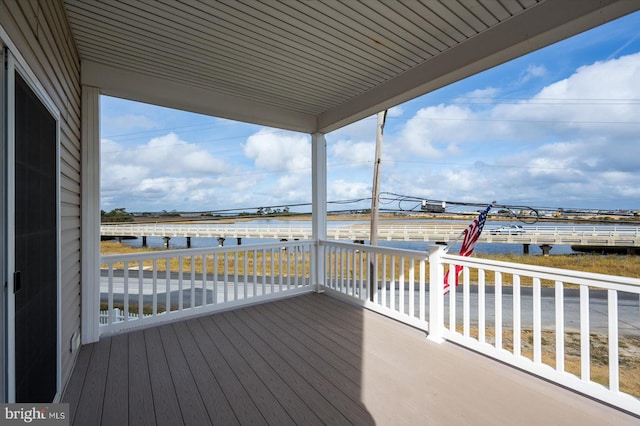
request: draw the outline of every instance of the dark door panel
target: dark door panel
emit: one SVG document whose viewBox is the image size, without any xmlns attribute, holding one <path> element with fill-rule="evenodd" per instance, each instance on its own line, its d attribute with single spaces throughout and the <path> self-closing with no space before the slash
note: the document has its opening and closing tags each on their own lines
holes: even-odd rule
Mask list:
<svg viewBox="0 0 640 426">
<path fill-rule="evenodd" d="M 57 166 L 57 124 L 55 119 L 23 79 L 16 73 L 15 84 L 15 271 L 19 273 L 19 287 L 15 294 L 15 348 L 16 402 L 51 402 L 56 394 L 57 370 L 57 210 Z"/>
</svg>

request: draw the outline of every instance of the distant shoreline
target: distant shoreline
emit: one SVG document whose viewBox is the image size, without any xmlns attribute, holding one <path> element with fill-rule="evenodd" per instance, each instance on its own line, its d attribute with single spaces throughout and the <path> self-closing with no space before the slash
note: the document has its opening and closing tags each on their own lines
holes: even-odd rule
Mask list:
<svg viewBox="0 0 640 426">
<path fill-rule="evenodd" d="M 308 221 L 312 219 L 310 214 L 291 214 L 285 215 L 284 214 L 269 215 L 242 217 L 222 217 L 198 216 L 191 218 L 186 218 L 182 216 L 172 216 L 168 215 L 156 216 L 141 216 L 133 217 L 133 221 L 127 222 L 102 222 L 103 224 L 132 223 L 191 223 L 195 222 L 204 223 L 213 222 L 219 224 L 226 224 L 259 220 Z M 516 218 L 507 216 L 491 216 L 486 219 L 490 222 L 497 221 L 503 222 L 507 221 L 531 223 L 550 222 L 585 223 L 640 226 L 640 217 L 616 216 L 593 217 L 579 216 L 555 217 L 541 217 L 535 222 L 533 217 Z M 443 221 L 455 220 L 470 221 L 477 217 L 475 213 L 450 215 L 446 214 L 431 214 L 421 213 L 395 214 L 383 213 L 379 215 L 379 219 L 385 221 L 404 221 L 408 220 Z M 370 221 L 370 214 L 328 214 L 328 221 Z"/>
</svg>

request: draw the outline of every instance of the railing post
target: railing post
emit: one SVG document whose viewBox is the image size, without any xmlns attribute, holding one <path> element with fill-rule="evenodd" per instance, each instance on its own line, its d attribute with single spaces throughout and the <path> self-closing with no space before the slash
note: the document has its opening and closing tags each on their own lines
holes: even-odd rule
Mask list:
<svg viewBox="0 0 640 426">
<path fill-rule="evenodd" d="M 444 322 L 444 267 L 442 263 L 441 256 L 444 252 L 444 247 L 438 246 L 431 246 L 429 249 L 429 268 L 430 272 L 429 283 L 429 331 L 427 339 L 437 343 L 444 342 L 443 336 Z"/>
</svg>

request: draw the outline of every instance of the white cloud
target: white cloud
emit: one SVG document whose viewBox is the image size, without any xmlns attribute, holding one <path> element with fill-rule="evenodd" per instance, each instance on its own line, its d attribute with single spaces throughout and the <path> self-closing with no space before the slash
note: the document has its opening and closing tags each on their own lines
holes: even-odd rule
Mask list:
<svg viewBox="0 0 640 426">
<path fill-rule="evenodd" d="M 545 76 L 549 73 L 545 66 L 541 65 L 529 65 L 525 71 L 521 74 L 518 84 L 521 85 L 528 82 L 528 81 L 533 79 L 546 77 Z"/>
<path fill-rule="evenodd" d="M 445 154 L 457 152 L 459 144 L 478 136 L 473 130 L 473 121 L 469 125 L 468 121 L 475 119 L 475 114 L 470 108 L 456 105 L 447 105 L 441 104 L 420 109 L 413 117 L 408 120 L 397 138 L 396 148 L 394 152 L 400 152 L 396 158 L 411 156 L 417 156 L 427 159 L 442 158 Z"/>
<path fill-rule="evenodd" d="M 183 141 L 174 132 L 161 137 L 154 138 L 145 144 L 131 148 L 107 139 L 101 140 L 102 157 L 101 178 L 102 203 L 106 209 L 125 206 L 131 210 L 131 206 L 147 205 L 165 209 L 169 206 L 184 206 L 184 209 L 207 210 L 218 195 L 220 186 L 216 180 L 232 170 L 223 160 L 212 155 L 201 146 Z M 232 186 L 226 181 L 227 187 Z"/>
<path fill-rule="evenodd" d="M 253 160 L 257 168 L 275 171 L 285 171 L 306 173 L 310 173 L 311 163 L 311 144 L 308 136 L 296 133 L 266 129 L 262 129 L 255 134 L 249 137 L 243 147 L 245 155 Z"/>
<path fill-rule="evenodd" d="M 362 141 L 358 142 L 349 140 L 341 140 L 331 144 L 328 148 L 330 157 L 332 157 L 332 162 L 351 167 L 369 167 L 373 164 L 375 153 L 375 141 Z"/>
<path fill-rule="evenodd" d="M 328 197 L 330 201 L 335 200 L 355 199 L 371 197 L 371 184 L 367 184 L 351 180 L 337 179 L 330 182 L 328 186 Z"/>
</svg>

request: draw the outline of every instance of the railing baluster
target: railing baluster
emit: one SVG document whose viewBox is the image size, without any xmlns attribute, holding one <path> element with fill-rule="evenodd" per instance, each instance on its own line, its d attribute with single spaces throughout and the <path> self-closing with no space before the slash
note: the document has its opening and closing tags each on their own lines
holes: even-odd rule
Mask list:
<svg viewBox="0 0 640 426">
<path fill-rule="evenodd" d="M 258 265 L 257 252 L 256 250 L 252 250 L 253 269 L 253 273 L 252 277 L 253 279 L 252 284 L 253 292 L 252 296 L 255 297 L 258 295 L 257 290 L 258 289 L 257 282 L 257 269 Z"/>
<path fill-rule="evenodd" d="M 619 351 L 618 308 L 618 296 L 617 291 L 613 289 L 608 289 L 608 343 L 609 384 L 609 389 L 613 392 L 619 392 Z"/>
<path fill-rule="evenodd" d="M 294 288 L 298 288 L 300 284 L 299 279 L 299 273 L 300 275 L 299 268 L 299 253 L 298 246 L 294 246 Z"/>
<path fill-rule="evenodd" d="M 373 300 L 373 303 L 378 304 L 379 300 L 379 290 L 378 290 L 380 279 L 378 272 L 379 261 L 378 260 L 378 254 L 371 252 L 370 254 L 370 258 L 371 272 L 370 282 L 368 287 L 372 293 L 367 300 Z M 384 277 L 381 281 L 384 282 Z"/>
<path fill-rule="evenodd" d="M 457 288 L 456 284 L 457 282 L 457 278 L 455 275 L 455 265 L 450 264 L 448 265 L 449 275 L 449 326 L 449 331 L 455 333 L 456 331 L 456 305 L 457 299 L 456 294 Z"/>
<path fill-rule="evenodd" d="M 224 295 L 223 299 L 225 303 L 228 302 L 228 254 L 226 251 L 224 254 L 223 263 L 224 261 L 223 268 L 224 280 L 223 285 Z"/>
<path fill-rule="evenodd" d="M 284 278 L 283 263 L 283 251 L 281 248 L 279 251 L 279 291 L 283 291 L 283 282 Z"/>
<path fill-rule="evenodd" d="M 559 281 L 555 281 L 555 322 L 556 344 L 556 370 L 560 372 L 564 372 L 565 345 L 564 326 L 564 295 L 563 282 Z"/>
<path fill-rule="evenodd" d="M 219 288 L 218 281 L 220 272 L 218 262 L 219 262 L 219 258 L 217 254 L 213 252 L 212 259 L 212 272 L 213 288 L 213 292 L 212 296 L 213 304 L 218 304 L 219 302 L 218 296 Z"/>
<path fill-rule="evenodd" d="M 495 321 L 494 325 L 495 333 L 495 347 L 498 349 L 502 349 L 502 273 L 495 271 L 495 300 L 494 307 L 495 311 L 494 313 Z"/>
<path fill-rule="evenodd" d="M 275 250 L 273 247 L 270 250 L 270 278 L 269 282 L 271 286 L 271 290 L 272 292 L 276 292 L 275 281 Z"/>
<path fill-rule="evenodd" d="M 414 317 L 415 315 L 415 269 L 414 262 L 411 258 L 409 268 L 409 316 Z"/>
<path fill-rule="evenodd" d="M 192 255 L 190 258 L 190 309 L 194 309 L 195 307 L 195 256 Z"/>
<path fill-rule="evenodd" d="M 393 310 L 397 310 L 395 304 L 396 283 L 395 278 L 395 257 L 393 254 L 391 257 L 391 279 L 389 285 L 389 308 Z"/>
<path fill-rule="evenodd" d="M 512 285 L 513 319 L 513 351 L 514 355 L 519 356 L 521 355 L 521 313 L 520 280 L 520 275 L 513 275 L 512 277 L 513 281 Z"/>
<path fill-rule="evenodd" d="M 113 309 L 113 263 L 110 263 L 108 267 L 108 301 L 107 305 L 108 305 L 107 311 L 110 313 Z M 108 320 L 107 322 L 110 326 L 113 322 L 111 315 L 108 316 Z"/>
<path fill-rule="evenodd" d="M 360 250 L 359 259 L 358 257 L 359 265 L 359 297 L 361 300 L 365 298 L 364 291 L 364 271 L 369 269 L 366 266 L 365 258 L 365 254 L 364 250 Z"/>
<path fill-rule="evenodd" d="M 158 303 L 157 296 L 157 283 L 157 271 L 157 259 L 153 258 L 152 271 L 152 313 L 154 317 L 158 314 L 157 309 L 157 301 Z"/>
<path fill-rule="evenodd" d="M 266 253 L 264 249 L 262 249 L 262 295 L 267 294 L 267 285 L 266 281 L 267 275 L 267 260 Z"/>
<path fill-rule="evenodd" d="M 238 301 L 239 283 L 239 252 L 235 250 L 234 255 L 234 281 L 233 285 L 234 301 Z M 254 275 L 255 277 L 255 263 L 254 265 Z M 244 255 L 246 258 L 246 252 L 245 250 Z M 255 282 L 255 278 L 254 277 L 254 282 Z"/>
<path fill-rule="evenodd" d="M 402 255 L 400 258 L 400 266 L 399 264 L 400 270 L 399 281 L 398 288 L 399 286 L 398 294 L 398 298 L 399 312 L 404 314 L 405 310 L 404 285 L 404 273 L 405 269 L 404 262 L 405 259 Z"/>
<path fill-rule="evenodd" d="M 389 257 L 386 255 L 382 255 L 382 276 L 380 280 L 381 282 L 381 302 L 382 306 L 387 307 L 387 287 L 388 283 L 387 276 L 387 262 Z"/>
<path fill-rule="evenodd" d="M 184 309 L 184 305 L 183 300 L 184 295 L 183 290 L 184 292 L 183 285 L 183 262 L 184 258 L 180 255 L 178 258 L 178 292 L 179 296 L 178 301 L 178 310 L 181 311 Z"/>
<path fill-rule="evenodd" d="M 207 262 L 207 258 L 206 254 L 202 254 L 202 261 L 201 284 L 201 289 L 202 293 L 201 306 L 206 306 L 207 304 L 207 268 L 206 264 Z"/>
<path fill-rule="evenodd" d="M 340 256 L 339 258 L 340 266 L 340 292 L 345 293 L 345 279 L 348 278 L 347 273 L 348 275 L 347 267 L 348 251 L 344 248 L 340 248 L 339 252 Z"/>
<path fill-rule="evenodd" d="M 583 381 L 590 381 L 590 356 L 589 313 L 589 288 L 585 285 L 580 285 L 580 335 L 581 357 L 581 377 Z"/>
<path fill-rule="evenodd" d="M 485 269 L 478 269 L 478 341 L 485 344 L 486 340 L 485 328 L 486 326 L 486 316 L 485 285 Z"/>
<path fill-rule="evenodd" d="M 541 296 L 541 283 L 540 278 L 534 276 L 533 281 L 533 338 L 534 352 L 533 361 L 538 364 L 542 363 L 542 327 Z"/>
<path fill-rule="evenodd" d="M 463 335 L 468 338 L 470 334 L 470 279 L 469 268 L 464 268 L 463 271 Z"/>
<path fill-rule="evenodd" d="M 345 282 L 345 256 L 346 256 L 344 248 L 339 247 L 335 249 L 335 260 L 336 282 L 336 290 L 344 294 Z"/>
<path fill-rule="evenodd" d="M 243 287 L 244 299 L 248 298 L 248 270 L 249 272 L 248 264 L 248 260 L 249 256 L 247 251 L 245 251 L 244 254 L 243 259 L 244 257 L 243 266 L 244 270 L 243 271 L 243 283 L 244 281 Z"/>
<path fill-rule="evenodd" d="M 125 261 L 123 264 L 123 315 L 123 319 L 126 323 L 129 318 L 129 262 Z"/>
<path fill-rule="evenodd" d="M 138 319 L 142 319 L 144 314 L 143 310 L 144 308 L 143 304 L 144 288 L 143 275 L 144 273 L 143 260 L 139 260 L 138 265 Z"/>
<path fill-rule="evenodd" d="M 171 280 L 170 263 L 170 259 L 168 256 L 165 260 L 165 270 L 166 268 L 165 277 L 165 285 L 166 289 L 165 302 L 165 313 L 167 314 L 171 312 L 170 296 L 171 294 Z"/>
<path fill-rule="evenodd" d="M 419 264 L 419 321 L 425 321 L 426 309 L 426 293 L 425 289 L 426 281 L 426 260 L 422 259 Z"/>
</svg>

